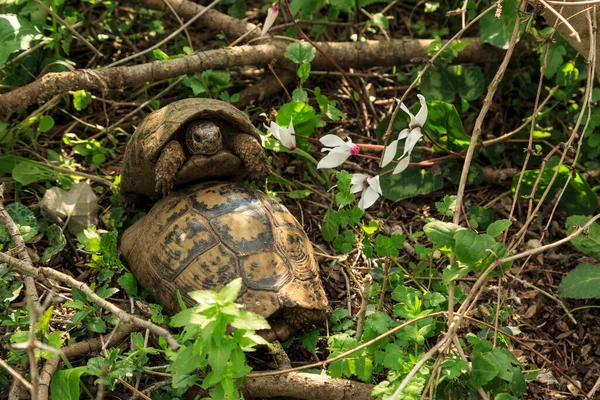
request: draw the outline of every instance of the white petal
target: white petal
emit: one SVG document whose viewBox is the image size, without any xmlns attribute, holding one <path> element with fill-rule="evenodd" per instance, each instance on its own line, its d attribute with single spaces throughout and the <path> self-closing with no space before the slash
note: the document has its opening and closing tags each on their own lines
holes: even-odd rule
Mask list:
<svg viewBox="0 0 600 400">
<path fill-rule="evenodd" d="M 380 195 L 382 195 L 382 190 L 380 184 L 380 178 L 378 174 L 377 176 L 373 177 L 367 179 L 367 182 L 370 188 L 374 190 Z"/>
<path fill-rule="evenodd" d="M 353 184 L 361 183 L 365 181 L 369 176 L 365 174 L 357 173 L 356 173 L 352 175 L 351 182 Z"/>
<path fill-rule="evenodd" d="M 267 16 L 262 30 L 262 35 L 264 36 L 272 26 L 274 23 L 277 17 L 278 13 L 278 8 L 274 6 L 269 7 L 269 8 Z"/>
<path fill-rule="evenodd" d="M 360 200 L 358 204 L 359 208 L 363 209 L 364 210 L 368 208 L 374 204 L 376 202 L 380 195 L 376 191 L 369 187 L 364 191 L 363 192 Z"/>
<path fill-rule="evenodd" d="M 289 133 L 293 135 L 294 133 L 295 135 L 295 130 L 293 125 L 293 121 L 294 120 L 290 119 L 290 123 L 287 129 L 288 129 Z"/>
<path fill-rule="evenodd" d="M 396 141 L 393 141 L 386 147 L 383 155 L 382 166 L 383 167 L 390 163 L 395 157 L 397 152 L 398 140 L 394 140 Z"/>
<path fill-rule="evenodd" d="M 400 140 L 406 138 L 410 133 L 411 132 L 410 128 L 407 128 L 403 130 L 399 133 L 398 140 Z"/>
<path fill-rule="evenodd" d="M 409 115 L 410 119 L 410 124 L 412 124 L 415 118 L 414 116 L 409 110 L 404 103 L 400 103 L 402 104 L 400 106 L 403 111 Z"/>
<path fill-rule="evenodd" d="M 339 166 L 343 164 L 350 155 L 347 153 L 343 153 L 332 151 L 326 156 L 320 160 L 317 166 L 317 169 L 324 168 L 334 168 Z"/>
<path fill-rule="evenodd" d="M 410 134 L 407 138 L 405 143 L 403 156 L 410 154 L 420 138 L 423 136 L 422 132 L 420 128 L 416 128 L 412 130 Z"/>
<path fill-rule="evenodd" d="M 370 177 L 367 175 L 358 173 L 353 175 L 351 181 L 352 185 L 350 189 L 351 194 L 352 193 L 356 193 L 361 191 L 365 189 L 366 187 L 366 180 Z"/>
<path fill-rule="evenodd" d="M 407 157 L 402 158 L 395 168 L 393 172 L 393 174 L 397 174 L 403 171 L 408 167 L 410 160 L 410 156 L 405 156 Z"/>
<path fill-rule="evenodd" d="M 426 101 L 424 96 L 420 94 L 417 95 L 417 96 L 421 104 L 421 108 L 420 109 L 415 117 L 415 121 L 418 125 L 422 127 L 425 123 L 427 119 L 428 114 L 428 110 Z"/>
<path fill-rule="evenodd" d="M 328 134 L 328 135 L 323 136 L 320 140 L 321 143 L 326 146 L 331 147 L 337 147 L 346 144 L 342 139 L 337 136 L 332 134 Z"/>
</svg>

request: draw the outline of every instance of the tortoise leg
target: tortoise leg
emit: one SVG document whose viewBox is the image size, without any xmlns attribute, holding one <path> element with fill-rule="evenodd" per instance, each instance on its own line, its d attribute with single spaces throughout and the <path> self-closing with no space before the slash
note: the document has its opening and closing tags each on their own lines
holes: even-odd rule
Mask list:
<svg viewBox="0 0 600 400">
<path fill-rule="evenodd" d="M 260 143 L 252 136 L 248 134 L 234 134 L 227 142 L 226 146 L 236 155 L 241 159 L 247 171 L 249 179 L 260 180 L 264 179 L 270 175 L 270 170 L 267 161 L 267 157 Z"/>
<path fill-rule="evenodd" d="M 186 158 L 184 150 L 181 144 L 177 141 L 171 141 L 163 148 L 156 164 L 155 171 L 156 192 L 161 193 L 165 196 L 169 195 L 173 189 L 176 174 L 184 163 Z"/>
</svg>

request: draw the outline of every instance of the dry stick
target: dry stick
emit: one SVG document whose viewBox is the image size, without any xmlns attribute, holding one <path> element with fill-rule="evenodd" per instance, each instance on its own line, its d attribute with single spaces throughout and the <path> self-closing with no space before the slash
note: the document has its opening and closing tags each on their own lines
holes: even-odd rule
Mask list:
<svg viewBox="0 0 600 400">
<path fill-rule="evenodd" d="M 7 363 L 2 359 L 0 357 L 0 367 L 2 367 L 5 369 L 16 379 L 28 390 L 32 393 L 33 393 L 33 388 L 32 384 L 25 379 L 19 372 L 15 370 Z"/>
<path fill-rule="evenodd" d="M 192 51 L 193 51 L 193 43 L 190 36 L 188 31 L 187 28 L 177 12 L 173 7 L 168 0 L 163 0 L 164 3 L 169 9 L 182 27 L 188 41 L 189 46 Z"/>
<path fill-rule="evenodd" d="M 588 26 L 590 33 L 590 51 L 588 57 L 588 79 L 586 85 L 586 90 L 583 97 L 587 99 L 587 118 L 581 134 L 579 138 L 576 153 L 573 159 L 573 163 L 570 169 L 574 170 L 576 166 L 583 143 L 584 138 L 592 116 L 592 112 L 591 108 L 593 84 L 595 76 L 596 56 L 596 34 L 597 29 L 596 22 L 596 8 L 593 9 L 593 18 L 588 9 L 587 8 Z M 559 204 L 574 174 L 569 174 L 561 192 L 556 200 L 543 232 L 540 240 L 544 239 L 546 232 L 548 232 L 549 228 Z"/>
<path fill-rule="evenodd" d="M 424 319 L 438 316 L 445 315 L 446 311 L 441 311 L 418 317 L 410 321 L 405 322 L 370 340 L 358 346 L 335 357 L 323 361 L 283 370 L 251 373 L 246 376 L 251 377 L 256 377 L 278 375 L 296 371 L 318 367 L 324 367 L 336 361 L 344 358 L 369 346 L 414 323 Z"/>
<path fill-rule="evenodd" d="M 581 42 L 581 39 L 578 33 L 568 21 L 558 12 L 549 4 L 546 1 L 542 0 L 536 0 L 538 1 L 542 4 L 553 14 L 572 32 L 570 36 L 572 36 L 578 41 L 576 42 Z"/>
<path fill-rule="evenodd" d="M 385 298 L 385 296 L 389 279 L 389 264 L 386 259 L 385 261 L 384 259 L 383 266 L 383 279 L 381 291 L 379 301 L 377 306 L 376 311 L 381 311 Z"/>
<path fill-rule="evenodd" d="M 174 59 L 157 61 L 127 67 L 105 68 L 94 70 L 76 70 L 72 72 L 50 73 L 31 83 L 7 93 L 0 95 L 0 114 L 5 114 L 51 98 L 71 90 L 87 90 L 132 87 L 150 81 L 156 81 L 210 69 L 249 65 L 267 64 L 274 60 L 283 60 L 287 45 L 285 41 L 271 41 L 271 42 L 254 46 L 247 45 L 230 48 L 212 50 L 193 54 Z M 359 43 L 341 42 L 320 42 L 316 44 L 335 61 L 348 67 L 365 68 L 373 66 L 390 66 L 409 63 L 412 58 L 426 56 L 428 47 L 433 40 L 415 39 L 416 40 L 368 41 Z M 462 39 L 470 44 L 457 56 L 456 63 L 469 63 L 494 62 L 503 51 L 488 48 L 480 43 L 478 38 Z M 319 53 L 312 62 L 315 69 L 329 69 L 332 65 Z M 357 57 L 359 51 L 362 57 Z"/>
<path fill-rule="evenodd" d="M 40 0 L 33 0 L 54 18 L 77 38 L 81 41 L 93 52 L 100 57 L 104 57 L 104 55 L 99 51 L 72 27 L 65 21 L 59 16 L 50 8 Z"/>
<path fill-rule="evenodd" d="M 48 278 L 57 280 L 62 282 L 73 288 L 79 289 L 97 304 L 104 309 L 112 313 L 125 323 L 131 323 L 142 328 L 148 329 L 155 334 L 164 337 L 171 348 L 175 350 L 180 347 L 169 331 L 151 322 L 130 314 L 102 298 L 95 293 L 85 284 L 65 274 L 48 267 L 44 267 L 36 268 L 20 260 L 2 253 L 0 253 L 0 262 L 6 263 L 39 279 Z"/>
<path fill-rule="evenodd" d="M 192 18 L 190 19 L 184 24 L 161 41 L 150 47 L 142 51 L 112 63 L 105 67 L 108 68 L 115 67 L 138 57 L 146 54 L 161 46 L 169 41 L 175 37 L 181 32 L 194 22 L 201 17 L 213 7 L 221 1 L 219 0 L 215 0 L 207 6 L 205 8 Z"/>
<path fill-rule="evenodd" d="M 368 303 L 369 295 L 370 288 L 373 281 L 371 275 L 367 273 L 363 281 L 363 285 L 361 295 L 362 299 L 361 306 L 357 315 L 357 325 L 355 337 L 357 341 L 360 341 L 362 336 Z"/>
</svg>

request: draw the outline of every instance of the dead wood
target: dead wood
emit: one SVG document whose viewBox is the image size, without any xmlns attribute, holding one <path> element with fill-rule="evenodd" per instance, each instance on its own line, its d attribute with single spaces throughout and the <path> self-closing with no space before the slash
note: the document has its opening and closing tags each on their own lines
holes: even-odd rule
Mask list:
<svg viewBox="0 0 600 400">
<path fill-rule="evenodd" d="M 292 372 L 283 375 L 269 376 L 248 377 L 245 385 L 240 388 L 246 399 L 279 397 L 310 400 L 370 400 L 376 398 L 370 394 L 374 385 L 349 380 L 333 378 L 326 375 Z M 208 395 L 208 393 L 196 386 L 185 392 L 184 399 L 193 399 Z"/>
<path fill-rule="evenodd" d="M 100 90 L 104 92 L 108 89 L 131 87 L 146 83 L 206 70 L 251 65 L 263 65 L 284 59 L 287 43 L 280 41 L 272 41 L 266 44 L 247 45 L 201 52 L 175 59 L 158 61 L 126 67 L 118 67 L 93 70 L 77 70 L 70 72 L 50 73 L 27 85 L 0 96 L 0 116 L 34 104 L 46 101 L 54 96 L 73 90 Z M 359 68 L 380 67 L 409 64 L 414 59 L 425 59 L 432 40 L 416 39 L 410 40 L 368 41 L 360 43 L 340 42 L 322 42 L 316 44 L 332 59 L 344 68 Z M 468 45 L 456 58 L 456 63 L 496 63 L 504 52 L 480 43 L 479 38 L 464 38 Z M 318 54 L 312 64 L 314 69 L 328 70 L 332 68 L 330 62 Z"/>
</svg>

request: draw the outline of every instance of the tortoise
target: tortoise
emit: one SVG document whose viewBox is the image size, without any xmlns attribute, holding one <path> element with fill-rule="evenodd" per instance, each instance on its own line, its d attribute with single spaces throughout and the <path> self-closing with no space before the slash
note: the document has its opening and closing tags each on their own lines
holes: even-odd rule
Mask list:
<svg viewBox="0 0 600 400">
<path fill-rule="evenodd" d="M 285 207 L 261 192 L 242 184 L 233 182 L 202 182 L 188 187 L 158 201 L 150 211 L 126 230 L 122 237 L 121 252 L 141 285 L 170 313 L 178 312 L 177 291 L 189 306 L 196 304 L 186 293 L 197 290 L 218 290 L 236 278 L 243 278 L 243 286 L 237 301 L 247 309 L 268 319 L 272 329 L 260 333 L 268 340 L 286 340 L 295 330 L 326 318 L 328 302 L 320 279 L 312 245 L 301 225 Z"/>
<path fill-rule="evenodd" d="M 240 178 L 245 175 L 252 179 L 265 179 L 269 173 L 266 155 L 261 145 L 258 133 L 245 115 L 235 107 L 223 101 L 203 98 L 190 98 L 177 101 L 153 112 L 145 118 L 135 131 L 125 151 L 121 183 L 121 192 L 126 199 L 134 199 L 141 196 L 154 197 L 165 196 L 172 192 L 174 186 L 210 179 Z"/>
</svg>

